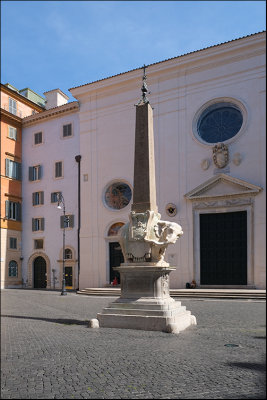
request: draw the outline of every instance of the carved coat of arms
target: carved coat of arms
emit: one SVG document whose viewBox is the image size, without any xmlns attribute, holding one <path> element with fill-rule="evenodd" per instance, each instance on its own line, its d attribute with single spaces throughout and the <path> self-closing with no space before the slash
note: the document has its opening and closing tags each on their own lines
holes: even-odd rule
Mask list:
<svg viewBox="0 0 267 400">
<path fill-rule="evenodd" d="M 213 150 L 213 161 L 215 165 L 219 168 L 223 168 L 228 164 L 229 158 L 228 146 L 223 143 L 219 143 L 212 148 Z"/>
</svg>

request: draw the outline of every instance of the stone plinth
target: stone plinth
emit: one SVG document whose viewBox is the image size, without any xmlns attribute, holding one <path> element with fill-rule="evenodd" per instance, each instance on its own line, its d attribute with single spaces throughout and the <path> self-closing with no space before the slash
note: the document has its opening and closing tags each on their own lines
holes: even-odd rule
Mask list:
<svg viewBox="0 0 267 400">
<path fill-rule="evenodd" d="M 169 296 L 169 275 L 175 268 L 169 266 L 166 262 L 161 265 L 156 265 L 152 263 L 147 263 L 146 265 L 134 264 L 130 264 L 121 264 L 121 266 L 116 268 L 121 277 L 121 297 L 102 310 L 97 316 L 100 327 L 105 327 L 125 329 L 132 329 L 158 331 L 177 333 L 196 323 L 195 317 L 191 315 L 191 312 L 186 310 L 186 306 L 181 306 L 181 302 L 177 302 Z"/>
</svg>

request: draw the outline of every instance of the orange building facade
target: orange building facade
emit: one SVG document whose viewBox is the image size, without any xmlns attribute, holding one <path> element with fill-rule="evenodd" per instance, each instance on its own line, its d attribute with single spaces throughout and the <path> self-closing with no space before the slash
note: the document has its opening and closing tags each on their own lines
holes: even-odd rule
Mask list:
<svg viewBox="0 0 267 400">
<path fill-rule="evenodd" d="M 23 285 L 21 267 L 22 260 L 21 247 L 21 242 L 22 222 L 21 218 L 22 198 L 22 178 L 21 174 L 22 154 L 22 119 L 27 116 L 43 111 L 43 108 L 19 93 L 15 88 L 13 89 L 8 85 L 1 85 L 1 162 L 0 166 L 1 192 L 1 217 L 0 221 L 1 235 L 1 288 L 14 287 L 20 287 Z"/>
</svg>

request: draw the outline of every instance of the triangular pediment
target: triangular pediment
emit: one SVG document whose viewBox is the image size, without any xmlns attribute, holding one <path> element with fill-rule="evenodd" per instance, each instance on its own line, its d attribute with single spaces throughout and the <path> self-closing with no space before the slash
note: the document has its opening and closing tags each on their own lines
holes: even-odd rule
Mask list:
<svg viewBox="0 0 267 400">
<path fill-rule="evenodd" d="M 260 187 L 252 184 L 242 180 L 230 176 L 225 174 L 218 174 L 184 195 L 187 199 L 192 200 L 201 200 L 210 198 L 227 197 L 236 197 L 246 195 L 256 195 L 263 189 Z"/>
</svg>

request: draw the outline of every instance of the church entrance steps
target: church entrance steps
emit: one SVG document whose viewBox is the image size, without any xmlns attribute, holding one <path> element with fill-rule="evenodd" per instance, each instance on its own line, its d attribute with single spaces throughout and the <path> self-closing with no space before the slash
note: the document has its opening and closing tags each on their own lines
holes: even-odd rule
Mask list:
<svg viewBox="0 0 267 400">
<path fill-rule="evenodd" d="M 234 299 L 232 298 L 241 299 L 255 299 L 266 300 L 266 290 L 252 289 L 223 289 L 216 289 L 170 289 L 170 296 L 173 297 L 203 298 L 225 298 Z M 115 296 L 119 297 L 121 294 L 121 290 L 119 287 L 113 288 L 108 287 L 106 288 L 87 288 L 77 291 L 77 295 L 78 294 L 93 296 Z"/>
</svg>

